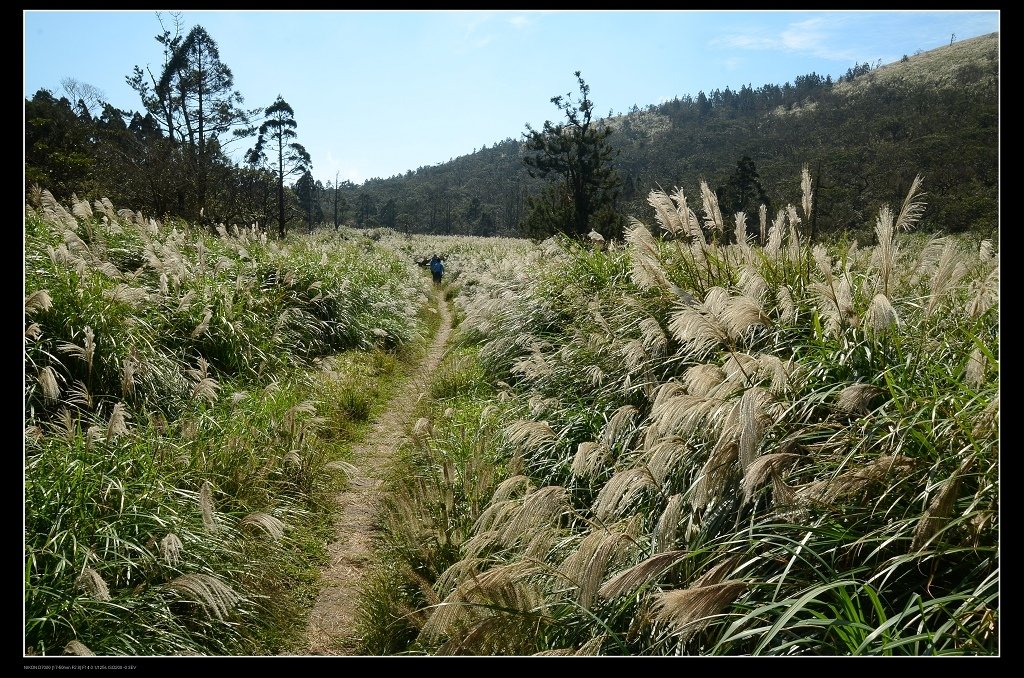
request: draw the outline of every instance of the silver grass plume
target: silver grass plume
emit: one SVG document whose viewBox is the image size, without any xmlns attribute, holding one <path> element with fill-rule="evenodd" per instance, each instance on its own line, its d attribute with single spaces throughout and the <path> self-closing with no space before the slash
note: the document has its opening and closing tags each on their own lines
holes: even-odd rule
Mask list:
<svg viewBox="0 0 1024 678">
<path fill-rule="evenodd" d="M 802 206 L 805 221 L 810 219 L 813 201 L 812 182 L 808 167 L 806 165 L 802 168 L 801 177 L 802 199 Z"/>
<path fill-rule="evenodd" d="M 661 552 L 675 544 L 685 500 L 682 494 L 675 494 L 670 497 L 658 519 L 655 531 L 655 552 Z"/>
<path fill-rule="evenodd" d="M 730 339 L 735 342 L 740 341 L 754 327 L 771 327 L 771 322 L 769 318 L 764 312 L 758 299 L 741 294 L 729 298 L 719 316 L 721 324 L 725 327 Z"/>
<path fill-rule="evenodd" d="M 96 346 L 94 334 L 92 328 L 87 326 L 82 332 L 83 342 L 81 346 L 68 342 L 61 342 L 57 347 L 65 354 L 81 359 L 86 363 L 87 375 L 91 373 Z"/>
<path fill-rule="evenodd" d="M 681 381 L 689 394 L 700 397 L 708 396 L 711 392 L 725 380 L 725 372 L 716 364 L 698 364 L 688 368 Z"/>
<path fill-rule="evenodd" d="M 802 221 L 795 206 L 790 204 L 786 206 L 786 211 L 788 222 L 788 233 L 787 252 L 790 258 L 794 260 L 798 259 L 800 255 L 800 239 L 798 226 Z"/>
<path fill-rule="evenodd" d="M 610 463 L 611 457 L 610 451 L 604 443 L 592 441 L 586 441 L 579 444 L 571 464 L 570 471 L 576 477 L 594 477 Z"/>
<path fill-rule="evenodd" d="M 119 220 L 118 215 L 115 211 L 112 204 L 108 198 L 105 197 L 100 199 L 94 200 L 93 206 L 95 210 L 102 213 L 108 220 L 111 226 L 115 226 L 119 224 Z"/>
<path fill-rule="evenodd" d="M 726 344 L 729 339 L 728 331 L 718 322 L 717 318 L 699 305 L 680 304 L 670 317 L 668 329 L 679 343 L 688 345 L 691 352 L 699 355 L 719 344 Z"/>
<path fill-rule="evenodd" d="M 910 231 L 919 220 L 925 208 L 925 202 L 921 199 L 925 194 L 921 189 L 923 181 L 920 175 L 916 175 L 901 207 L 900 212 L 895 222 L 895 226 L 897 230 L 901 229 L 905 231 Z"/>
<path fill-rule="evenodd" d="M 515 498 L 524 496 L 534 490 L 531 479 L 525 475 L 513 475 L 500 483 L 495 489 L 491 499 L 492 503 L 500 502 Z"/>
<path fill-rule="evenodd" d="M 812 252 L 812 256 L 819 271 L 822 275 L 825 282 L 830 285 L 833 283 L 833 264 L 830 256 L 828 254 L 825 245 L 818 244 L 813 247 Z"/>
<path fill-rule="evenodd" d="M 687 226 L 681 218 L 679 212 L 669 196 L 665 192 L 658 190 L 652 190 L 648 195 L 647 202 L 654 208 L 656 220 L 664 230 L 674 235 L 682 234 L 687 234 Z"/>
<path fill-rule="evenodd" d="M 697 396 L 686 393 L 681 385 L 675 382 L 667 382 L 657 389 L 650 417 L 652 425 L 647 435 L 663 433 L 667 434 L 676 433 L 683 435 L 696 435 L 701 428 L 709 428 L 714 424 L 710 421 L 724 401 L 714 397 Z"/>
<path fill-rule="evenodd" d="M 94 401 L 92 395 L 83 381 L 77 379 L 74 384 L 69 388 L 68 395 L 68 403 L 79 406 L 89 410 L 93 409 Z"/>
<path fill-rule="evenodd" d="M 88 244 L 72 229 L 68 229 L 63 232 L 63 236 L 69 252 L 76 254 L 81 254 L 91 260 L 95 260 Z"/>
<path fill-rule="evenodd" d="M 825 321 L 825 334 L 837 338 L 853 313 L 852 297 L 847 279 L 843 277 L 835 284 L 830 284 L 819 282 L 812 282 L 809 287 L 817 302 L 817 307 Z"/>
<path fill-rule="evenodd" d="M 48 290 L 38 290 L 26 296 L 24 302 L 24 314 L 30 316 L 40 311 L 44 312 L 52 309 L 52 300 Z"/>
<path fill-rule="evenodd" d="M 576 550 L 563 561 L 559 569 L 566 578 L 577 585 L 577 600 L 584 609 L 590 609 L 595 601 L 600 585 L 611 563 L 624 556 L 632 542 L 628 535 L 618 531 L 600 529 L 592 532 L 582 539 Z"/>
<path fill-rule="evenodd" d="M 92 650 L 76 639 L 68 642 L 64 648 L 63 652 L 65 655 L 88 656 L 96 656 Z"/>
<path fill-rule="evenodd" d="M 672 436 L 655 443 L 646 453 L 646 466 L 656 486 L 662 486 L 674 472 L 677 464 L 689 451 L 683 439 L 676 436 Z"/>
<path fill-rule="evenodd" d="M 24 439 L 26 442 L 37 443 L 41 442 L 45 436 L 43 429 L 39 425 L 30 424 L 25 427 L 24 434 Z"/>
<path fill-rule="evenodd" d="M 638 412 L 636 407 L 629 405 L 625 405 L 618 408 L 609 419 L 601 435 L 601 442 L 609 448 L 613 446 L 620 436 L 623 430 L 632 423 L 633 419 Z"/>
<path fill-rule="evenodd" d="M 734 234 L 737 246 L 747 246 L 747 238 L 746 223 L 747 215 L 741 211 L 734 214 L 735 224 Z"/>
<path fill-rule="evenodd" d="M 631 374 L 635 374 L 640 372 L 649 365 L 649 356 L 643 345 L 642 340 L 636 339 L 628 342 L 621 348 L 620 353 L 626 370 Z"/>
<path fill-rule="evenodd" d="M 538 449 L 543 445 L 552 443 L 557 439 L 557 435 L 553 430 L 548 422 L 543 421 L 519 420 L 506 427 L 505 434 L 512 445 L 520 446 L 530 449 Z"/>
<path fill-rule="evenodd" d="M 778 261 L 781 252 L 785 226 L 785 212 L 782 209 L 778 210 L 776 218 L 773 220 L 768 232 L 767 241 L 764 248 L 767 255 L 774 261 Z"/>
<path fill-rule="evenodd" d="M 240 522 L 240 526 L 258 529 L 275 541 L 279 541 L 283 538 L 285 530 L 285 524 L 279 519 L 271 515 L 264 512 L 254 512 L 243 518 Z"/>
<path fill-rule="evenodd" d="M 759 359 L 746 353 L 736 352 L 730 352 L 722 366 L 723 371 L 726 376 L 722 385 L 715 393 L 715 397 L 725 398 L 755 382 L 760 366 Z"/>
<path fill-rule="evenodd" d="M 931 279 L 929 299 L 925 311 L 926 316 L 932 315 L 947 292 L 953 288 L 963 277 L 967 271 L 961 259 L 955 240 L 949 238 L 944 247 L 940 259 Z"/>
<path fill-rule="evenodd" d="M 108 443 L 116 437 L 128 433 L 126 422 L 131 417 L 125 410 L 123 402 L 117 402 L 113 407 L 106 431 L 106 440 Z"/>
<path fill-rule="evenodd" d="M 196 338 L 207 332 L 212 316 L 212 310 L 208 305 L 204 310 L 204 314 L 203 318 L 193 331 L 191 334 L 191 338 Z"/>
<path fill-rule="evenodd" d="M 973 463 L 973 459 L 967 459 L 958 470 L 943 482 L 942 488 L 933 498 L 928 508 L 918 521 L 910 548 L 910 552 L 915 552 L 927 546 L 929 542 L 948 522 L 955 502 L 959 494 L 960 478 L 969 471 Z"/>
<path fill-rule="evenodd" d="M 72 214 L 81 219 L 88 219 L 93 218 L 94 214 L 91 206 L 87 200 L 75 201 L 72 207 Z"/>
<path fill-rule="evenodd" d="M 655 318 L 649 316 L 639 321 L 639 327 L 642 345 L 649 354 L 654 357 L 661 357 L 665 355 L 668 347 L 668 338 L 660 324 Z"/>
<path fill-rule="evenodd" d="M 881 388 L 869 384 L 861 383 L 855 383 L 843 389 L 840 393 L 836 401 L 836 408 L 843 412 L 851 414 L 866 414 L 871 403 L 874 398 L 884 392 Z"/>
<path fill-rule="evenodd" d="M 136 369 L 139 365 L 139 361 L 134 349 L 131 354 L 125 358 L 122 364 L 121 385 L 123 395 L 129 396 L 135 393 L 135 379 Z"/>
<path fill-rule="evenodd" d="M 434 589 L 441 593 L 442 597 L 448 594 L 458 586 L 459 582 L 476 577 L 484 570 L 484 566 L 491 563 L 489 559 L 469 556 L 465 556 L 458 561 L 454 563 L 438 576 Z M 437 600 L 434 604 L 439 604 L 441 600 Z M 432 597 L 437 597 L 436 592 Z"/>
<path fill-rule="evenodd" d="M 544 415 L 552 412 L 559 403 L 557 399 L 553 398 L 546 398 L 535 392 L 527 401 L 529 412 L 531 417 L 538 419 Z"/>
<path fill-rule="evenodd" d="M 979 248 L 979 259 L 983 262 L 989 262 L 993 256 L 993 249 L 991 240 L 985 239 L 981 241 Z"/>
<path fill-rule="evenodd" d="M 646 491 L 657 491 L 657 487 L 649 470 L 645 467 L 627 469 L 616 473 L 600 490 L 594 504 L 593 511 L 598 520 L 606 522 L 621 514 L 638 498 Z"/>
<path fill-rule="evenodd" d="M 486 642 L 488 633 L 496 634 L 507 633 L 500 625 L 504 618 L 494 609 L 523 610 L 535 610 L 544 606 L 540 593 L 528 584 L 529 578 L 543 570 L 543 566 L 531 561 L 515 561 L 508 564 L 494 568 L 462 582 L 442 602 L 432 607 L 433 611 L 420 629 L 420 637 L 429 642 L 436 642 L 448 636 L 448 640 L 437 650 L 437 654 L 466 654 L 465 650 L 475 644 Z"/>
<path fill-rule="evenodd" d="M 762 247 L 766 244 L 767 230 L 767 207 L 764 203 L 759 206 L 759 243 Z"/>
<path fill-rule="evenodd" d="M 56 210 L 55 209 L 61 206 L 49 190 L 43 188 L 39 195 L 39 206 L 44 209 Z"/>
<path fill-rule="evenodd" d="M 415 423 L 412 430 L 412 434 L 413 438 L 421 442 L 432 436 L 433 432 L 432 424 L 430 420 L 424 417 L 420 417 Z"/>
<path fill-rule="evenodd" d="M 100 601 L 110 601 L 111 598 L 107 584 L 99 573 L 91 567 L 85 567 L 79 576 L 76 581 L 77 585 L 84 590 L 93 598 Z"/>
<path fill-rule="evenodd" d="M 176 534 L 169 533 L 159 541 L 159 549 L 164 558 L 165 562 L 170 566 L 174 566 L 181 562 L 181 555 L 184 549 L 182 542 Z"/>
<path fill-rule="evenodd" d="M 975 346 L 969 357 L 965 369 L 965 380 L 968 385 L 976 389 L 981 387 L 984 381 L 987 364 L 987 360 L 985 356 L 979 348 Z"/>
<path fill-rule="evenodd" d="M 630 218 L 630 225 L 625 232 L 625 240 L 630 245 L 632 266 L 631 275 L 634 282 L 639 288 L 646 291 L 654 289 L 670 290 L 672 287 L 659 261 L 659 248 L 658 244 L 644 224 L 635 218 Z"/>
<path fill-rule="evenodd" d="M 758 387 L 751 387 L 744 392 L 739 401 L 739 410 L 740 428 L 738 456 L 741 468 L 745 472 L 757 457 L 759 448 L 763 437 L 765 424 L 765 404 L 769 395 L 762 389 Z"/>
<path fill-rule="evenodd" d="M 212 403 L 216 402 L 217 394 L 220 387 L 216 380 L 208 376 L 209 363 L 201 356 L 197 360 L 197 367 L 188 369 L 187 373 L 195 382 L 192 389 L 192 397 L 201 397 Z"/>
<path fill-rule="evenodd" d="M 738 442 L 725 439 L 719 442 L 715 447 L 700 471 L 694 484 L 694 490 L 689 500 L 691 508 L 698 510 L 704 509 L 723 494 L 727 487 L 728 480 L 733 472 L 733 464 L 737 462 L 739 447 Z"/>
<path fill-rule="evenodd" d="M 792 323 L 795 319 L 796 315 L 796 306 L 790 288 L 786 285 L 781 285 L 778 289 L 776 295 L 776 300 L 779 311 L 779 321 L 784 324 Z"/>
<path fill-rule="evenodd" d="M 48 400 L 56 400 L 60 395 L 60 389 L 57 378 L 57 374 L 55 370 L 52 366 L 46 366 L 38 374 L 37 379 L 44 397 Z"/>
<path fill-rule="evenodd" d="M 880 482 L 891 474 L 903 474 L 913 468 L 915 460 L 901 455 L 883 455 L 863 466 L 849 470 L 833 478 L 816 481 L 800 487 L 796 492 L 796 498 L 802 501 L 820 502 L 828 505 L 841 497 L 855 495 L 865 491 L 873 485 Z"/>
<path fill-rule="evenodd" d="M 209 532 L 215 533 L 219 530 L 216 522 L 212 488 L 209 481 L 204 481 L 200 489 L 199 496 L 199 504 L 204 526 Z"/>
<path fill-rule="evenodd" d="M 500 521 L 495 521 L 494 527 L 498 532 L 497 541 L 506 546 L 514 544 L 531 535 L 537 530 L 554 524 L 566 508 L 568 492 L 564 487 L 552 485 L 543 487 L 529 494 L 520 502 L 516 501 L 514 509 L 501 512 Z M 482 516 L 478 523 L 483 524 Z"/>
<path fill-rule="evenodd" d="M 201 604 L 210 614 L 220 620 L 224 620 L 230 612 L 241 599 L 231 587 L 213 575 L 194 573 L 190 573 L 178 577 L 167 584 L 169 588 L 185 593 L 196 602 Z"/>
<path fill-rule="evenodd" d="M 866 334 L 870 336 L 878 336 L 897 326 L 899 321 L 896 312 L 888 298 L 883 293 L 877 293 L 872 299 L 864 315 L 862 325 Z"/>
<path fill-rule="evenodd" d="M 678 188 L 672 197 L 676 204 L 676 210 L 679 215 L 684 228 L 684 231 L 689 237 L 690 244 L 702 247 L 707 245 L 699 220 L 693 210 L 689 208 L 683 188 Z"/>
<path fill-rule="evenodd" d="M 753 299 L 763 308 L 769 297 L 769 287 L 767 282 L 760 274 L 754 266 L 750 265 L 744 265 L 740 272 L 739 285 L 742 294 Z"/>
<path fill-rule="evenodd" d="M 626 593 L 631 593 L 641 586 L 651 583 L 688 555 L 690 551 L 682 550 L 676 550 L 660 553 L 616 574 L 602 585 L 597 594 L 603 599 L 614 599 Z"/>
<path fill-rule="evenodd" d="M 983 280 L 976 281 L 972 286 L 972 293 L 966 307 L 967 314 L 973 318 L 978 318 L 999 302 L 999 268 L 995 267 Z"/>
<path fill-rule="evenodd" d="M 883 205 L 880 209 L 876 222 L 875 232 L 878 242 L 873 252 L 872 261 L 873 266 L 878 269 L 883 293 L 888 294 L 890 280 L 895 269 L 896 260 L 898 255 L 898 246 L 894 240 L 895 230 L 892 212 L 888 205 Z"/>
<path fill-rule="evenodd" d="M 722 234 L 725 232 L 725 223 L 720 210 L 717 197 L 708 185 L 706 181 L 702 179 L 700 182 L 700 188 L 705 216 L 705 225 L 715 233 Z"/>
<path fill-rule="evenodd" d="M 674 634 L 685 639 L 702 628 L 737 598 L 748 587 L 744 581 L 729 580 L 724 582 L 668 591 L 657 595 L 655 601 L 655 620 L 667 623 Z"/>
<path fill-rule="evenodd" d="M 479 517 L 472 536 L 461 545 L 460 550 L 464 560 L 472 558 L 487 561 L 484 555 L 497 547 L 505 546 L 499 542 L 500 534 L 498 530 L 482 530 L 477 526 L 481 521 L 494 522 L 504 522 L 506 514 L 515 509 L 514 502 L 506 501 L 498 504 L 492 503 Z M 411 513 L 407 518 L 416 518 Z"/>
<path fill-rule="evenodd" d="M 799 459 L 800 455 L 796 453 L 781 452 L 764 455 L 757 458 L 746 469 L 741 484 L 742 503 L 747 504 L 751 502 L 755 491 L 769 479 L 778 479 L 781 468 Z M 776 495 L 775 500 L 778 504 L 780 499 L 789 499 L 789 497 L 781 498 Z M 774 487 L 779 488 L 780 484 L 776 483 Z"/>
</svg>

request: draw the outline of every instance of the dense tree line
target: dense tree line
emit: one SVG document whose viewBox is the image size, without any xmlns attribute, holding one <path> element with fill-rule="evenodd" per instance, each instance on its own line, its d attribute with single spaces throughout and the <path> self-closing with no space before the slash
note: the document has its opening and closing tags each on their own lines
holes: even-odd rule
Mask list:
<svg viewBox="0 0 1024 678">
<path fill-rule="evenodd" d="M 115 203 L 161 216 L 173 215 L 209 223 L 258 223 L 282 232 L 286 226 L 383 226 L 406 232 L 485 235 L 542 235 L 535 222 L 541 204 L 552 214 L 576 204 L 551 184 L 552 174 L 536 164 L 554 129 L 585 129 L 603 155 L 600 164 L 617 179 L 607 189 L 606 219 L 593 222 L 611 236 L 626 217 L 654 218 L 646 197 L 653 190 L 678 186 L 693 192 L 703 179 L 717 191 L 725 215 L 742 210 L 753 216 L 761 203 L 773 212 L 796 200 L 791 186 L 805 164 L 811 168 L 818 208 L 812 225 L 817 233 L 869 233 L 879 205 L 898 203 L 917 174 L 923 175 L 930 200 L 921 225 L 933 231 L 994 233 L 998 222 L 998 34 L 947 46 L 888 65 L 856 64 L 837 80 L 811 72 L 783 85 L 716 89 L 596 119 L 588 87 L 578 102 L 555 102 L 568 119 L 549 130 L 528 130 L 459 157 L 387 178 L 373 178 L 361 183 L 315 180 L 306 150 L 290 136 L 278 151 L 292 150 L 289 162 L 276 162 L 253 146 L 244 165 L 233 164 L 224 150 L 231 143 L 251 143 L 281 105 L 246 110 L 212 38 L 199 26 L 184 34 L 178 25 L 156 37 L 165 50 L 162 70 L 151 73 L 136 67 L 128 80 L 141 96 L 142 111 L 122 111 L 88 96 L 89 88 L 70 81 L 67 97 L 42 89 L 25 103 L 25 189 L 36 183 L 59 197 L 108 197 Z M 954 74 L 945 80 L 921 77 L 916 64 L 929 55 L 941 55 L 939 65 Z"/>
</svg>

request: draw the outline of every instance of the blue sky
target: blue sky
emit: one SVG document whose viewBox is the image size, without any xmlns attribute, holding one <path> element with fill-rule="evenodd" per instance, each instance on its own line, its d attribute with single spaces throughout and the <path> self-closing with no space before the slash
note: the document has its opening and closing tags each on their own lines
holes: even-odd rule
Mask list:
<svg viewBox="0 0 1024 678">
<path fill-rule="evenodd" d="M 521 139 L 527 123 L 536 128 L 563 119 L 550 97 L 579 92 L 574 72 L 580 70 L 600 117 L 702 91 L 786 83 L 812 72 L 837 78 L 857 63 L 883 64 L 960 40 L 999 31 L 999 10 L 820 11 L 816 10 L 558 10 L 554 11 L 362 10 L 218 10 L 180 12 L 183 34 L 200 24 L 218 45 L 221 59 L 231 70 L 246 107 L 267 107 L 281 94 L 295 111 L 297 139 L 311 153 L 314 177 L 324 182 L 388 177 L 462 156 L 507 138 Z M 140 98 L 124 81 L 136 65 L 159 71 L 163 48 L 154 38 L 162 30 L 154 10 L 24 10 L 24 96 L 29 99 L 41 87 L 63 96 L 62 81 L 68 77 L 99 89 L 108 101 L 121 109 L 141 110 Z M 162 12 L 165 26 L 173 27 L 173 14 Z M 251 140 L 234 147 L 238 159 Z"/>
</svg>

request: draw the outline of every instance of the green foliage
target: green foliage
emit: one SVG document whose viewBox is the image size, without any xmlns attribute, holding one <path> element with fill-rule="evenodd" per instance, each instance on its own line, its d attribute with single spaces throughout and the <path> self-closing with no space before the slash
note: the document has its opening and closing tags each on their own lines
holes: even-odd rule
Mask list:
<svg viewBox="0 0 1024 678">
<path fill-rule="evenodd" d="M 331 495 L 340 480 L 327 465 L 340 458 L 387 394 L 395 372 L 423 331 L 417 303 L 425 285 L 411 265 L 388 251 L 332 233 L 273 245 L 259 232 L 222 230 L 216 237 L 186 222 L 157 223 L 129 211 L 117 213 L 108 202 L 76 202 L 70 212 L 42 190 L 26 215 L 25 270 L 25 649 L 36 654 L 60 654 L 74 640 L 98 655 L 276 655 L 295 645 L 299 622 L 317 594 L 317 572 L 331 528 Z"/>
<path fill-rule="evenodd" d="M 412 564 L 391 569 L 391 612 L 402 617 L 403 647 L 430 654 L 527 654 L 855 656 L 998 655 L 998 265 L 990 243 L 899 233 L 883 225 L 915 226 L 917 188 L 909 192 L 899 217 L 880 211 L 876 247 L 863 249 L 847 239 L 821 244 L 809 241 L 810 182 L 805 182 L 804 212 L 786 207 L 772 223 L 763 246 L 740 241 L 728 244 L 683 235 L 669 210 L 658 214 L 666 240 L 635 223 L 624 249 L 588 250 L 568 239 L 550 239 L 501 272 L 482 265 L 462 270 L 459 375 L 479 374 L 499 390 L 477 402 L 492 416 L 486 467 L 460 466 L 443 443 L 453 431 L 474 432 L 456 406 L 433 424 L 407 463 L 419 480 L 395 494 L 418 497 L 390 524 L 386 561 Z M 468 512 L 474 523 L 453 520 L 451 487 L 471 487 L 476 476 L 493 494 Z M 475 391 L 453 376 L 444 376 L 432 395 L 444 398 Z M 713 207 L 705 202 L 705 221 L 714 222 Z"/>
</svg>

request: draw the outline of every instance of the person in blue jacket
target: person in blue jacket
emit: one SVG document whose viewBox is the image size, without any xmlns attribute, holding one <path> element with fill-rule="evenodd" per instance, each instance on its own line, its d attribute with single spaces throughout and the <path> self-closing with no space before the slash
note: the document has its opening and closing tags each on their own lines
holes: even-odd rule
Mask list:
<svg viewBox="0 0 1024 678">
<path fill-rule="evenodd" d="M 440 258 L 435 253 L 430 260 L 430 268 L 434 283 L 441 283 L 444 267 Z"/>
</svg>

